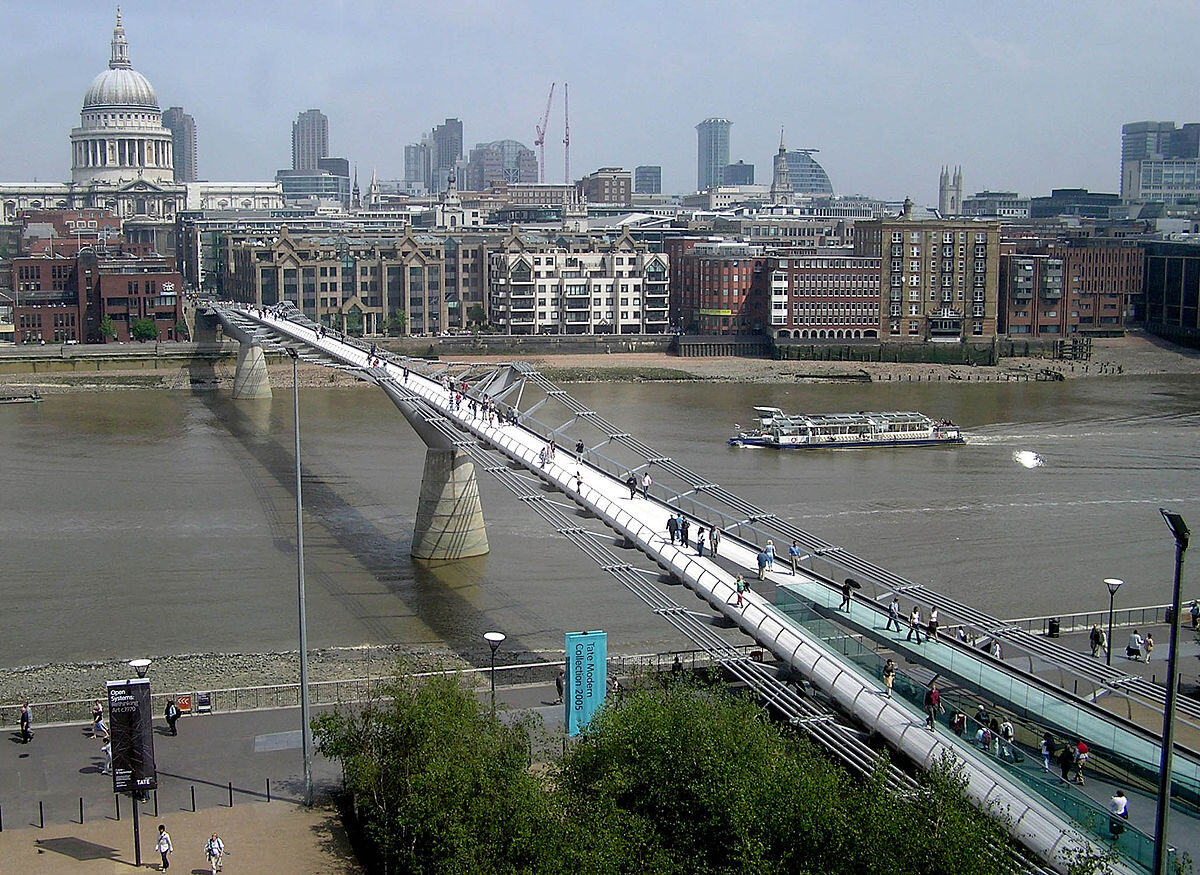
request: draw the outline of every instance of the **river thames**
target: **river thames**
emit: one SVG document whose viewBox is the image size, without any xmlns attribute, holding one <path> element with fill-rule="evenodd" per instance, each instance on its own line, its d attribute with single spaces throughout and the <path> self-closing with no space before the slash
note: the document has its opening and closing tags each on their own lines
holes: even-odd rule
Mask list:
<svg viewBox="0 0 1200 875">
<path fill-rule="evenodd" d="M 1125 377 L 1049 383 L 768 385 L 712 383 L 590 384 L 569 386 L 573 394 L 663 453 L 835 544 L 1002 617 L 1106 607 L 1105 576 L 1125 578 L 1119 604 L 1142 605 L 1168 601 L 1174 548 L 1157 510 L 1164 504 L 1200 521 L 1200 376 Z M 0 666 L 121 658 L 132 655 L 286 650 L 295 646 L 295 578 L 290 391 L 280 386 L 270 402 L 232 402 L 226 393 L 136 391 L 50 396 L 40 404 L 0 407 L 3 482 L 0 521 L 5 567 L 0 586 L 6 628 L 0 638 Z M 425 449 L 389 401 L 374 388 L 301 390 L 310 646 L 441 643 L 473 654 L 485 628 L 505 629 L 514 648 L 561 649 L 564 630 L 608 629 L 614 649 L 631 652 L 687 646 L 681 638 L 486 475 L 478 475 L 492 550 L 489 556 L 426 570 L 409 561 L 408 550 Z M 969 433 L 967 447 L 790 453 L 725 447 L 735 421 L 747 422 L 756 403 L 794 411 L 916 410 L 957 421 Z M 1045 464 L 1029 469 L 1013 459 L 1023 451 L 1037 452 Z"/>
</svg>

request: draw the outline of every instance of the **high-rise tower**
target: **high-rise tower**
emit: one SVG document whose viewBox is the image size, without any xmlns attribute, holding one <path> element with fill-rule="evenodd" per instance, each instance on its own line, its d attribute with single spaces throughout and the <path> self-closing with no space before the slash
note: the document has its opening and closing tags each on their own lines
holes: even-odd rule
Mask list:
<svg viewBox="0 0 1200 875">
<path fill-rule="evenodd" d="M 292 127 L 292 154 L 293 170 L 313 171 L 317 169 L 319 160 L 329 156 L 329 130 L 328 119 L 320 110 L 311 109 L 299 114 Z"/>
<path fill-rule="evenodd" d="M 196 124 L 194 118 L 180 107 L 169 107 L 163 114 L 163 126 L 172 131 L 172 148 L 174 159 L 174 178 L 176 182 L 197 182 L 197 143 Z"/>
<path fill-rule="evenodd" d="M 704 120 L 695 127 L 698 133 L 698 161 L 697 188 L 702 191 L 711 187 L 721 185 L 724 167 L 729 164 L 731 120 L 715 117 Z"/>
</svg>

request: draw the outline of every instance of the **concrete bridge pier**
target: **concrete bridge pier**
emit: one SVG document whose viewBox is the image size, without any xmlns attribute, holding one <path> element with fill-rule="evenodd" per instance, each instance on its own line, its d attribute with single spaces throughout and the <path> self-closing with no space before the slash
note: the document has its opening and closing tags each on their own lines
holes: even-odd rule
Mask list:
<svg viewBox="0 0 1200 875">
<path fill-rule="evenodd" d="M 240 340 L 233 387 L 232 396 L 235 400 L 270 398 L 272 393 L 262 346 L 257 343 Z"/>
<path fill-rule="evenodd" d="M 430 561 L 452 561 L 486 554 L 490 551 L 474 467 L 469 457 L 453 446 L 446 436 L 426 422 L 419 406 L 384 383 L 382 388 L 427 445 L 427 450 L 415 521 L 411 552 L 412 558 Z"/>
</svg>

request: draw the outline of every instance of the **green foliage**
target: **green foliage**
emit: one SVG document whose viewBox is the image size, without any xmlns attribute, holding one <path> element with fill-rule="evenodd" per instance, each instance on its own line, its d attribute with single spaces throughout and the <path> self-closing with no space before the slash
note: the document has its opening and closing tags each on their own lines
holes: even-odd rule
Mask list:
<svg viewBox="0 0 1200 875">
<path fill-rule="evenodd" d="M 755 704 L 717 690 L 678 684 L 630 693 L 619 706 L 602 709 L 586 732 L 537 779 L 527 765 L 527 728 L 492 721 L 473 694 L 451 679 L 396 682 L 381 701 L 358 710 L 323 714 L 314 721 L 318 751 L 341 761 L 364 828 L 389 872 L 660 873 L 664 875 L 858 873 L 986 875 L 1012 870 L 997 862 L 993 848 L 1008 844 L 999 818 L 976 811 L 964 800 L 962 776 L 948 763 L 933 771 L 914 798 L 898 799 L 886 787 L 883 765 L 869 781 L 855 779 L 786 727 L 771 722 Z"/>
<path fill-rule="evenodd" d="M 98 326 L 98 331 L 101 337 L 105 340 L 110 340 L 116 337 L 116 330 L 115 325 L 111 317 L 106 315 L 101 320 Z"/>
<path fill-rule="evenodd" d="M 156 340 L 158 336 L 158 330 L 156 324 L 152 319 L 140 318 L 133 321 L 130 326 L 130 335 L 133 340 L 142 342 L 152 340 Z"/>
<path fill-rule="evenodd" d="M 187 323 L 183 320 L 178 320 L 174 327 L 175 338 L 182 341 L 187 339 L 189 333 Z"/>
<path fill-rule="evenodd" d="M 403 334 L 406 328 L 407 322 L 407 315 L 405 310 L 394 310 L 388 320 L 387 325 L 388 333 L 392 336 L 399 336 Z"/>
<path fill-rule="evenodd" d="M 468 308 L 467 313 L 469 324 L 473 324 L 477 326 L 482 326 L 486 318 L 486 314 L 483 307 L 479 304 L 475 304 Z"/>
</svg>

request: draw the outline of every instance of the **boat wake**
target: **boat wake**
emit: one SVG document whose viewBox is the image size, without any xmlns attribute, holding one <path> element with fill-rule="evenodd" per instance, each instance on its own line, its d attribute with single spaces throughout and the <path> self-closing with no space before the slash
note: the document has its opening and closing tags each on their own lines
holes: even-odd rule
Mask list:
<svg viewBox="0 0 1200 875">
<path fill-rule="evenodd" d="M 1043 458 L 1035 452 L 1028 450 L 1014 451 L 1012 454 L 1013 461 L 1026 468 L 1030 469 L 1044 466 L 1045 462 Z"/>
</svg>

